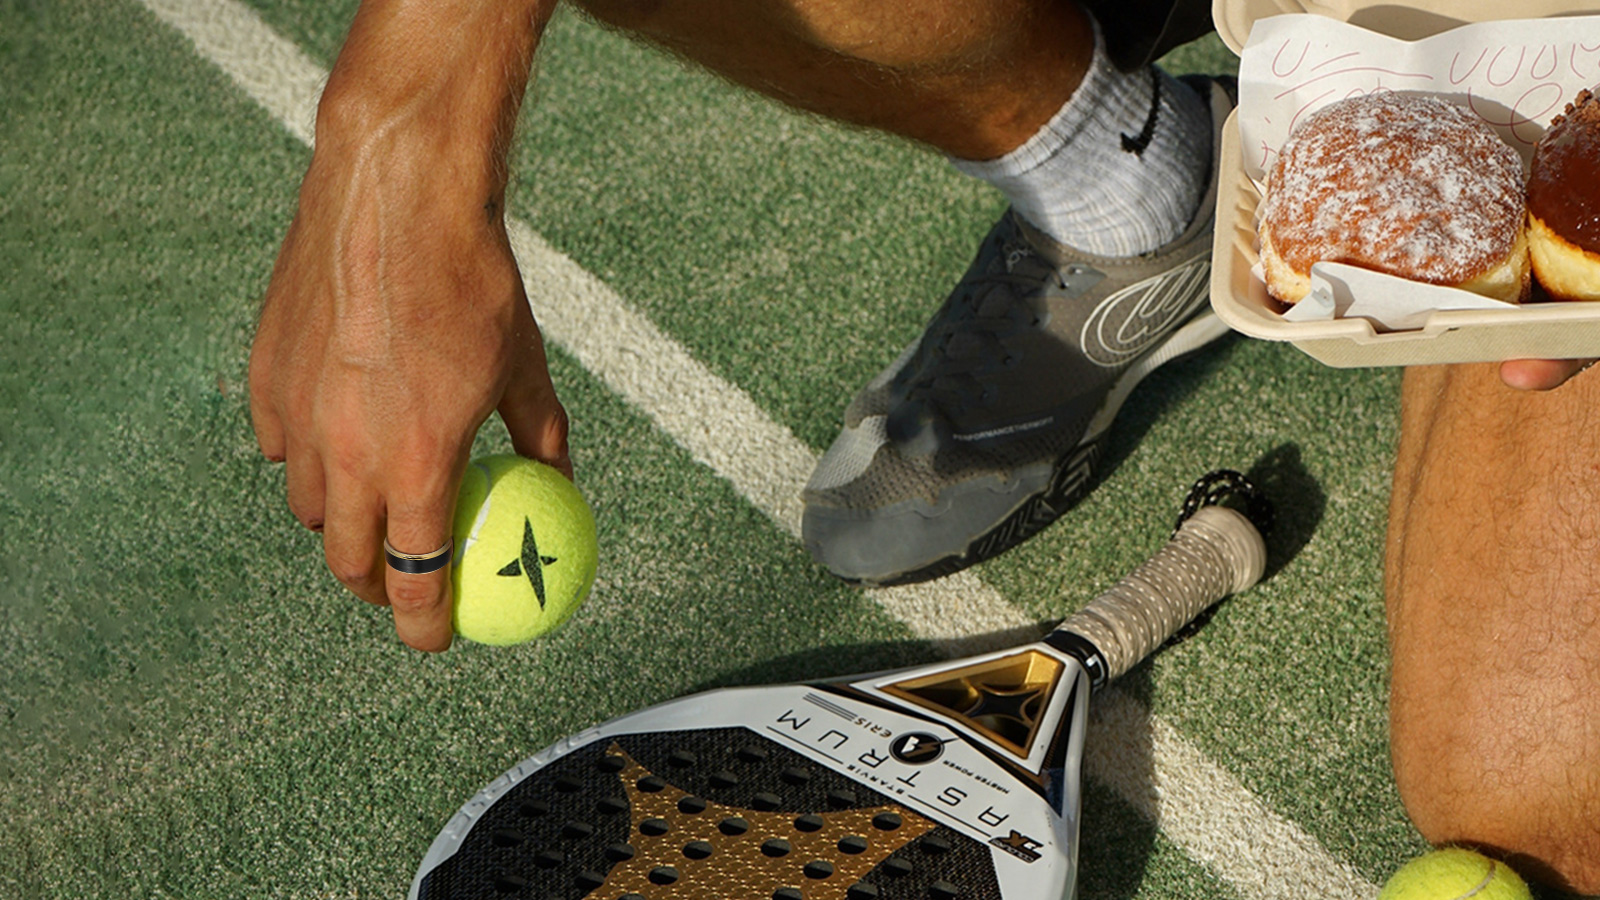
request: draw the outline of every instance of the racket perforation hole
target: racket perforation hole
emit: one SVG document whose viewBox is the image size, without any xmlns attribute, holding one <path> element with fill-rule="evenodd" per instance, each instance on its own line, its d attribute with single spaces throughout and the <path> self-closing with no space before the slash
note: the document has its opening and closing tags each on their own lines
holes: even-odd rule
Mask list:
<svg viewBox="0 0 1600 900">
<path fill-rule="evenodd" d="M 605 881 L 605 875 L 601 873 L 591 870 L 584 870 L 575 877 L 575 883 L 578 888 L 585 891 L 591 891 L 603 885 Z"/>
<path fill-rule="evenodd" d="M 836 809 L 852 808 L 858 804 L 858 797 L 854 792 L 842 790 L 828 792 L 826 799 L 829 806 Z"/>
<path fill-rule="evenodd" d="M 579 791 L 584 787 L 581 781 L 570 777 L 564 776 L 555 780 L 554 786 L 558 792 L 565 793 L 575 793 Z"/>
<path fill-rule="evenodd" d="M 597 802 L 596 806 L 599 812 L 605 815 L 611 816 L 626 812 L 629 808 L 629 803 L 625 798 L 619 797 L 608 797 Z"/>
<path fill-rule="evenodd" d="M 500 893 L 514 893 L 527 887 L 529 883 L 527 879 L 514 874 L 499 874 L 494 880 L 493 884 L 496 891 Z"/>
<path fill-rule="evenodd" d="M 686 815 L 695 815 L 705 811 L 708 805 L 704 799 L 693 796 L 685 796 L 678 801 L 677 808 L 680 812 Z"/>
<path fill-rule="evenodd" d="M 774 892 L 773 896 L 773 900 L 803 900 L 803 894 L 798 888 L 790 887 L 783 887 Z"/>
<path fill-rule="evenodd" d="M 711 856 L 714 852 L 714 848 L 712 844 L 706 841 L 694 841 L 684 846 L 682 852 L 685 857 L 692 860 L 702 860 Z"/>
<path fill-rule="evenodd" d="M 791 852 L 792 848 L 791 844 L 785 840 L 777 838 L 766 840 L 761 846 L 761 851 L 765 856 L 773 858 L 779 858 L 785 856 Z"/>
<path fill-rule="evenodd" d="M 942 835 L 932 834 L 924 838 L 920 845 L 925 852 L 932 854 L 943 854 L 952 850 L 953 846 L 949 840 Z"/>
<path fill-rule="evenodd" d="M 787 784 L 798 786 L 804 785 L 808 783 L 812 780 L 813 776 L 812 772 L 808 769 L 801 767 L 790 767 L 784 769 L 780 774 L 780 778 Z"/>
<path fill-rule="evenodd" d="M 577 821 L 569 821 L 562 826 L 561 837 L 573 840 L 589 838 L 595 831 L 595 827 L 588 823 Z"/>
<path fill-rule="evenodd" d="M 526 840 L 526 836 L 517 830 L 509 828 L 498 828 L 492 834 L 491 839 L 493 844 L 498 847 L 514 847 L 520 845 Z"/>
<path fill-rule="evenodd" d="M 781 798 L 769 792 L 760 792 L 751 797 L 751 807 L 758 811 L 776 811 L 782 804 Z"/>
<path fill-rule="evenodd" d="M 806 864 L 803 870 L 806 877 L 817 880 L 821 880 L 831 877 L 834 873 L 834 866 L 829 862 L 822 860 L 814 860 Z"/>
<path fill-rule="evenodd" d="M 875 900 L 881 895 L 877 886 L 867 882 L 858 882 L 850 887 L 847 892 L 847 900 Z"/>
<path fill-rule="evenodd" d="M 826 822 L 821 816 L 814 814 L 806 814 L 795 819 L 793 824 L 796 830 L 807 833 L 811 833 L 819 831 L 825 827 Z"/>
<path fill-rule="evenodd" d="M 667 785 L 664 779 L 654 775 L 647 775 L 636 781 L 636 786 L 640 791 L 648 793 L 657 793 L 665 789 Z"/>
<path fill-rule="evenodd" d="M 752 745 L 747 745 L 737 750 L 737 756 L 739 760 L 748 763 L 758 763 L 763 762 L 768 758 L 769 754 L 765 748 Z"/>
<path fill-rule="evenodd" d="M 517 808 L 519 812 L 525 816 L 532 818 L 537 818 L 546 815 L 551 810 L 548 802 L 541 800 L 531 800 L 520 803 Z"/>
<path fill-rule="evenodd" d="M 955 900 L 959 895 L 959 889 L 954 884 L 941 880 L 933 883 L 929 888 L 929 895 L 932 900 Z"/>
<path fill-rule="evenodd" d="M 673 884 L 679 879 L 680 875 L 676 868 L 669 866 L 662 866 L 652 869 L 646 876 L 651 883 L 661 886 Z"/>
<path fill-rule="evenodd" d="M 626 759 L 620 755 L 607 755 L 600 758 L 596 763 L 596 769 L 601 772 L 610 774 L 614 774 L 621 771 L 626 768 Z"/>
<path fill-rule="evenodd" d="M 855 835 L 850 835 L 840 840 L 837 845 L 839 851 L 846 854 L 855 855 L 865 852 L 868 848 L 868 841 L 863 837 Z"/>
<path fill-rule="evenodd" d="M 670 824 L 667 820 L 659 818 L 649 818 L 642 821 L 639 826 L 640 832 L 647 836 L 659 836 L 667 834 L 671 828 Z"/>
<path fill-rule="evenodd" d="M 688 750 L 675 750 L 668 758 L 668 761 L 671 766 L 678 768 L 686 768 L 694 766 L 698 763 L 698 755 Z"/>
<path fill-rule="evenodd" d="M 872 823 L 874 827 L 880 830 L 889 831 L 896 830 L 903 824 L 903 820 L 901 816 L 895 813 L 884 812 L 874 816 Z"/>
<path fill-rule="evenodd" d="M 882 864 L 881 869 L 891 877 L 902 878 L 911 874 L 914 870 L 913 864 L 905 859 L 894 857 Z"/>
<path fill-rule="evenodd" d="M 613 862 L 623 862 L 632 859 L 636 854 L 635 848 L 631 844 L 625 843 L 616 843 L 608 846 L 604 849 L 604 854 L 607 859 Z"/>
<path fill-rule="evenodd" d="M 739 779 L 735 774 L 727 770 L 721 770 L 711 775 L 709 780 L 712 787 L 722 790 L 730 789 L 739 785 Z"/>
<path fill-rule="evenodd" d="M 534 858 L 535 863 L 539 868 L 549 869 L 561 866 L 567 859 L 566 854 L 560 851 L 547 849 L 539 852 Z"/>
</svg>

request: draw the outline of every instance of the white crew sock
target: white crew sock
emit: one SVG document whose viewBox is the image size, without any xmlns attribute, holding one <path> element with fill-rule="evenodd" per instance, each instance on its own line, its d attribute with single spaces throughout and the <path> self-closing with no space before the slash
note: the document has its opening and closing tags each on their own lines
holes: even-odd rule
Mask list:
<svg viewBox="0 0 1600 900">
<path fill-rule="evenodd" d="M 1082 83 L 1054 117 L 1022 146 L 1003 157 L 988 161 L 951 160 L 957 169 L 988 182 L 1003 192 L 1023 219 L 1069 247 L 1101 256 L 1122 257 L 1151 252 L 1179 236 L 1194 218 L 1210 177 L 1212 130 L 1209 102 L 1187 85 L 1151 65 L 1127 74 L 1112 66 L 1097 24 L 1094 56 Z"/>
</svg>

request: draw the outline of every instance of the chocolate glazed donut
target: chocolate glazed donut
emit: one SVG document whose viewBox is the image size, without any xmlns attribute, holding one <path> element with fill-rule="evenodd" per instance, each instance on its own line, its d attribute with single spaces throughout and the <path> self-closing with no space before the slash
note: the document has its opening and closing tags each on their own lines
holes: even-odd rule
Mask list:
<svg viewBox="0 0 1600 900">
<path fill-rule="evenodd" d="M 1552 299 L 1600 300 L 1600 100 L 1586 89 L 1555 120 L 1536 146 L 1528 185 L 1529 237 L 1534 274 Z"/>
</svg>

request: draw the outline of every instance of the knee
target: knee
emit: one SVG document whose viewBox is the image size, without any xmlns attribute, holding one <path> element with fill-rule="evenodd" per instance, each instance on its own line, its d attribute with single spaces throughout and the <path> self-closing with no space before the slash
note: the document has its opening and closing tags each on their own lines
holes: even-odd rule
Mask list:
<svg viewBox="0 0 1600 900">
<path fill-rule="evenodd" d="M 902 6 L 870 0 L 792 0 L 790 16 L 798 38 L 833 56 L 899 72 L 951 72 L 988 66 L 994 57 L 1005 52 L 1024 30 L 1018 25 L 1040 16 L 1040 4 L 1019 0 L 1003 2 L 968 2 L 964 0 L 939 0 L 919 5 L 914 15 L 908 15 Z"/>
<path fill-rule="evenodd" d="M 955 71 L 986 66 L 1010 53 L 1016 42 L 1041 31 L 1070 26 L 1081 31 L 1089 29 L 1088 20 L 1075 4 L 1032 0 L 937 0 L 920 4 L 912 16 L 899 4 L 886 4 L 876 0 L 576 0 L 592 17 L 607 25 L 681 50 L 711 40 L 752 40 L 777 46 L 803 46 L 834 61 L 860 63 L 896 72 Z"/>
<path fill-rule="evenodd" d="M 1529 880 L 1585 895 L 1600 895 L 1600 760 L 1596 753 L 1592 726 L 1579 726 L 1560 717 L 1542 720 L 1537 709 L 1526 709 L 1503 694 L 1501 703 L 1470 692 L 1453 704 L 1424 711 L 1402 702 L 1395 704 L 1391 720 L 1391 744 L 1397 786 L 1409 817 L 1429 843 L 1469 845 L 1506 861 Z"/>
<path fill-rule="evenodd" d="M 1584 394 L 1530 398 L 1499 388 L 1493 367 L 1427 367 L 1406 372 L 1401 448 L 1397 457 L 1385 577 L 1391 654 L 1390 734 L 1396 784 L 1411 819 L 1430 842 L 1475 845 L 1507 860 L 1529 879 L 1583 893 L 1600 894 L 1600 690 L 1600 530 L 1595 523 L 1597 433 L 1592 425 L 1592 397 Z"/>
</svg>

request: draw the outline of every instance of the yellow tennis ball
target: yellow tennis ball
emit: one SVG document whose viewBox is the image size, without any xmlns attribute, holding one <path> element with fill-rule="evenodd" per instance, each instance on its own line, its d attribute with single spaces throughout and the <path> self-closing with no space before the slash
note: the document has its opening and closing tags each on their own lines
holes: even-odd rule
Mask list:
<svg viewBox="0 0 1600 900">
<path fill-rule="evenodd" d="M 1379 900 L 1523 900 L 1531 900 L 1531 894 L 1526 884 L 1508 865 L 1463 848 L 1445 848 L 1427 854 L 1408 863 L 1392 876 L 1379 895 Z"/>
<path fill-rule="evenodd" d="M 593 513 L 575 485 L 557 470 L 545 464 L 512 454 L 475 459 L 466 469 L 457 500 L 453 530 L 455 546 L 452 575 L 454 594 L 453 624 L 457 634 L 480 643 L 501 646 L 517 644 L 549 632 L 571 617 L 588 595 L 596 573 L 598 550 Z"/>
</svg>

